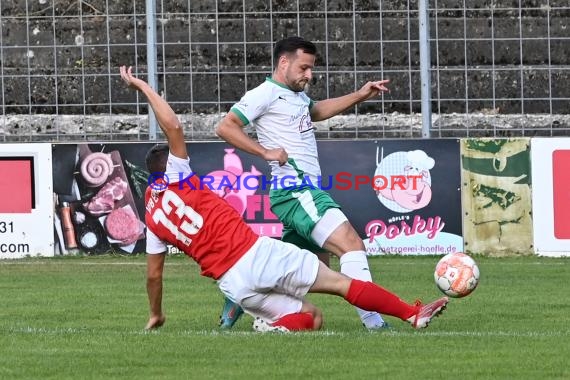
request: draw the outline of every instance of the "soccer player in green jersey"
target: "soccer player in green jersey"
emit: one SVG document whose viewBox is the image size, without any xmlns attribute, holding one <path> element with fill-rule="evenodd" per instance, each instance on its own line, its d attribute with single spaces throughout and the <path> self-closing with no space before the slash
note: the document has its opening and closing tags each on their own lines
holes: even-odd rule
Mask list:
<svg viewBox="0 0 570 380">
<path fill-rule="evenodd" d="M 316 56 L 316 48 L 313 43 L 298 37 L 290 37 L 276 42 L 273 55 L 275 70 L 263 83 L 248 92 L 230 110 L 216 128 L 217 135 L 235 147 L 269 161 L 272 177 L 270 193 L 271 208 L 283 224 L 283 240 L 314 252 L 330 252 L 340 258 L 341 272 L 352 278 L 364 281 L 372 281 L 363 242 L 338 205 L 329 194 L 316 186 L 308 186 L 307 182 L 316 185 L 321 177 L 315 134 L 312 122 L 325 120 L 342 112 L 357 104 L 387 91 L 388 80 L 370 81 L 354 92 L 346 95 L 315 102 L 303 91 L 311 79 Z M 374 329 L 385 328 L 386 324 L 380 314 L 356 308 L 365 328 Z M 226 300 L 220 326 L 230 328 L 241 313 L 237 306 Z M 250 138 L 242 128 L 250 124 L 255 127 L 259 141 Z"/>
</svg>

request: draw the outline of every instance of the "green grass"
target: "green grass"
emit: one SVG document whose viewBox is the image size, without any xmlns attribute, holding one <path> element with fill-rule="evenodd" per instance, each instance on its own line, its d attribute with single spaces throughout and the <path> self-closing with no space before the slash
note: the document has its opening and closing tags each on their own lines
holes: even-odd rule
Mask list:
<svg viewBox="0 0 570 380">
<path fill-rule="evenodd" d="M 242 318 L 230 333 L 217 331 L 217 321 L 223 299 L 212 280 L 200 277 L 197 266 L 183 256 L 167 257 L 164 301 L 167 323 L 158 331 L 147 333 L 142 330 L 148 314 L 145 287 L 145 258 L 101 256 L 0 261 L 0 379 L 172 378 L 191 379 L 453 379 L 535 379 L 570 378 L 567 363 L 570 357 L 570 304 L 569 300 L 570 260 L 529 257 L 509 258 L 476 257 L 482 274 L 479 288 L 466 299 L 453 299 L 444 314 L 423 331 L 415 331 L 404 322 L 388 317 L 393 329 L 389 332 L 370 333 L 363 330 L 352 307 L 340 298 L 323 295 L 310 295 L 309 299 L 323 309 L 326 326 L 319 332 L 282 335 L 264 335 L 251 332 L 251 317 Z M 416 298 L 430 300 L 440 295 L 434 285 L 432 272 L 438 257 L 382 257 L 369 260 L 375 280 L 411 302 Z M 333 267 L 338 268 L 338 260 L 333 260 Z"/>
</svg>

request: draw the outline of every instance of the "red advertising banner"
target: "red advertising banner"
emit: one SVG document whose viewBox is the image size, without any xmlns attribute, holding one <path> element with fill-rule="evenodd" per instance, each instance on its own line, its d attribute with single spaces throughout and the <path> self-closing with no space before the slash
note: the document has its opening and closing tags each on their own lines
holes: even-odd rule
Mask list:
<svg viewBox="0 0 570 380">
<path fill-rule="evenodd" d="M 531 138 L 532 176 L 532 203 L 534 248 L 536 253 L 540 255 L 553 257 L 570 256 L 570 138 L 539 138 Z"/>
<path fill-rule="evenodd" d="M 555 150 L 552 154 L 553 195 L 554 223 L 554 234 L 557 239 L 570 239 L 570 150 Z"/>
<path fill-rule="evenodd" d="M 0 197 L 0 213 L 30 213 L 33 206 L 33 166 L 31 157 L 0 157 L 0 194 L 9 194 L 9 196 Z"/>
<path fill-rule="evenodd" d="M 52 228 L 53 222 L 53 201 L 51 188 L 53 183 L 52 170 L 52 144 L 38 143 L 8 144 L 2 144 L 0 151 L 0 259 L 17 259 L 29 256 L 54 256 L 54 236 Z"/>
</svg>

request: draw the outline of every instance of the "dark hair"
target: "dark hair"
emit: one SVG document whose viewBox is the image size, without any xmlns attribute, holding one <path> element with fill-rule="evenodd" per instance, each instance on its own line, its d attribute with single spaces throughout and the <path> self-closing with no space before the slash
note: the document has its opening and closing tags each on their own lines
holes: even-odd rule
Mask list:
<svg viewBox="0 0 570 380">
<path fill-rule="evenodd" d="M 145 162 L 147 169 L 151 174 L 159 172 L 162 173 L 166 170 L 166 166 L 169 152 L 169 148 L 167 144 L 161 143 L 163 144 L 157 144 L 150 149 L 147 153 L 145 158 Z"/>
<path fill-rule="evenodd" d="M 317 50 L 315 45 L 311 42 L 297 36 L 293 36 L 281 40 L 276 43 L 274 49 L 273 55 L 274 65 L 277 66 L 280 57 L 285 54 L 294 53 L 299 49 L 302 49 L 303 52 L 309 54 L 316 55 Z"/>
</svg>

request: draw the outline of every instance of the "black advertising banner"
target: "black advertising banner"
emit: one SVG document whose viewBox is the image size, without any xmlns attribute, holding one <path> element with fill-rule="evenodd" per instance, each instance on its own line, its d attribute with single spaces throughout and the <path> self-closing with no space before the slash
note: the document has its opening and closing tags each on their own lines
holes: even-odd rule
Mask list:
<svg viewBox="0 0 570 380">
<path fill-rule="evenodd" d="M 330 191 L 333 197 L 343 208 L 344 212 L 363 239 L 369 255 L 388 254 L 444 254 L 463 250 L 460 182 L 460 145 L 458 139 L 428 139 L 416 140 L 401 140 L 351 141 L 324 141 L 319 144 L 319 154 L 323 176 L 336 178 L 335 185 Z"/>
<path fill-rule="evenodd" d="M 319 141 L 319 153 L 322 175 L 317 184 L 307 183 L 329 192 L 345 213 L 363 239 L 369 254 L 440 254 L 462 250 L 459 142 L 455 140 Z M 77 249 L 89 253 L 99 253 L 118 249 L 126 253 L 144 252 L 144 211 L 143 198 L 148 179 L 144 161 L 145 154 L 154 143 L 58 144 L 53 146 L 55 205 L 56 213 L 55 228 L 58 254 Z M 188 143 L 192 169 L 201 177 L 201 183 L 222 197 L 240 213 L 244 219 L 259 235 L 281 237 L 282 225 L 270 210 L 269 193 L 272 183 L 268 164 L 264 161 L 220 142 Z M 287 178 L 277 180 L 287 185 Z"/>
<path fill-rule="evenodd" d="M 55 144 L 52 149 L 55 212 L 54 225 L 56 240 L 56 254 L 64 254 L 78 250 L 93 254 L 104 253 L 114 249 L 127 253 L 144 252 L 145 229 L 143 207 L 144 191 L 147 185 L 148 174 L 144 168 L 145 151 L 153 144 L 140 144 Z"/>
</svg>

